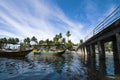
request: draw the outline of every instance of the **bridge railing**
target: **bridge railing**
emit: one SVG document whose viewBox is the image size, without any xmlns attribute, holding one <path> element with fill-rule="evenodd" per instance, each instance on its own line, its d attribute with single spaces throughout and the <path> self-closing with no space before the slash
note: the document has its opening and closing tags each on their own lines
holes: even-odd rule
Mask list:
<svg viewBox="0 0 120 80">
<path fill-rule="evenodd" d="M 120 6 L 119 6 L 108 16 L 96 27 L 85 37 L 85 40 L 87 40 L 95 35 L 100 32 L 104 29 L 106 28 L 120 18 Z"/>
</svg>

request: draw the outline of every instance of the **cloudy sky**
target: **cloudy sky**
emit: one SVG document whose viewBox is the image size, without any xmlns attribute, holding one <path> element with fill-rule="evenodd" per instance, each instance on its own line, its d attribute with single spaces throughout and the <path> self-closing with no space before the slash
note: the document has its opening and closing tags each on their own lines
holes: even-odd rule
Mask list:
<svg viewBox="0 0 120 80">
<path fill-rule="evenodd" d="M 74 42 L 76 43 L 79 42 L 80 39 L 84 39 L 94 27 L 95 27 L 106 17 L 119 5 L 120 5 L 120 0 L 0 0 L 0 37 L 17 37 L 21 39 L 28 37 L 36 36 L 39 39 L 37 40 L 44 39 L 44 40 L 48 38 L 51 39 L 55 36 L 55 34 L 63 33 L 63 37 L 67 37 L 65 35 L 68 30 L 70 31 L 72 35 L 71 35 L 70 39 Z"/>
</svg>

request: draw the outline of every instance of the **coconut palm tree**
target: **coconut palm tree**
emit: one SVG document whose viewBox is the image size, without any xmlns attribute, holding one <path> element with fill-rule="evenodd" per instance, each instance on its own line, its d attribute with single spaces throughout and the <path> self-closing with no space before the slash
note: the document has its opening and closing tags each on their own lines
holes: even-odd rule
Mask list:
<svg viewBox="0 0 120 80">
<path fill-rule="evenodd" d="M 80 44 L 84 43 L 83 42 L 82 38 L 80 41 Z"/>
<path fill-rule="evenodd" d="M 29 45 L 30 43 L 30 38 L 28 36 L 26 39 L 27 44 Z"/>
<path fill-rule="evenodd" d="M 58 37 L 59 39 L 60 44 L 61 43 L 62 35 L 62 33 L 59 33 Z"/>
<path fill-rule="evenodd" d="M 69 40 L 66 47 L 67 47 L 67 49 L 71 50 L 72 49 L 74 44 L 73 44 L 71 40 Z"/>
<path fill-rule="evenodd" d="M 35 41 L 33 42 L 38 43 L 37 39 L 34 35 L 31 39 L 31 41 Z"/>
<path fill-rule="evenodd" d="M 7 44 L 7 39 L 5 38 L 1 38 L 0 41 L 0 48 L 5 48 Z"/>
<path fill-rule="evenodd" d="M 65 44 L 66 44 L 66 39 L 64 38 L 62 38 L 62 43 Z"/>
<path fill-rule="evenodd" d="M 68 38 L 68 42 L 69 40 L 70 35 L 71 37 L 70 31 L 67 31 L 66 35 Z"/>
<path fill-rule="evenodd" d="M 58 42 L 59 40 L 59 35 L 55 35 L 54 39 L 53 37 L 53 42 L 56 44 L 60 43 Z"/>
<path fill-rule="evenodd" d="M 31 39 L 31 41 L 35 42 L 36 43 L 32 44 L 32 46 L 34 49 L 38 49 L 38 42 L 36 37 L 34 35 Z"/>
<path fill-rule="evenodd" d="M 19 43 L 19 39 L 17 38 L 15 38 L 15 43 L 18 44 Z"/>
<path fill-rule="evenodd" d="M 49 44 L 49 39 L 46 39 L 46 42 L 48 46 Z"/>
<path fill-rule="evenodd" d="M 45 41 L 41 40 L 39 41 L 39 45 L 41 45 L 45 43 L 43 42 Z"/>
</svg>

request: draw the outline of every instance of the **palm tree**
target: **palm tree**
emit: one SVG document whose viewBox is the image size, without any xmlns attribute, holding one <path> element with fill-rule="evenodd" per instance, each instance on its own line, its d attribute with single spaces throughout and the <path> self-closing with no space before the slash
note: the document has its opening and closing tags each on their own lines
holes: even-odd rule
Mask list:
<svg viewBox="0 0 120 80">
<path fill-rule="evenodd" d="M 53 40 L 55 44 L 58 44 L 59 39 L 59 35 L 55 35 L 54 39 L 53 37 L 54 40 Z"/>
<path fill-rule="evenodd" d="M 66 44 L 66 39 L 64 37 L 62 40 L 63 45 L 64 44 Z"/>
<path fill-rule="evenodd" d="M 59 33 L 58 37 L 61 44 L 62 34 L 63 33 Z"/>
<path fill-rule="evenodd" d="M 10 44 L 11 44 L 15 45 L 16 43 L 16 42 L 15 38 L 9 38 L 7 42 L 9 43 L 9 50 L 10 48 Z"/>
<path fill-rule="evenodd" d="M 0 48 L 5 48 L 7 44 L 7 39 L 5 38 L 1 38 L 0 41 Z"/>
<path fill-rule="evenodd" d="M 83 42 L 82 38 L 80 41 L 80 44 L 84 43 Z"/>
<path fill-rule="evenodd" d="M 37 39 L 34 35 L 31 39 L 31 41 L 33 41 L 37 43 L 38 43 L 37 40 Z"/>
<path fill-rule="evenodd" d="M 46 42 L 48 46 L 49 44 L 49 39 L 46 39 Z"/>
<path fill-rule="evenodd" d="M 25 37 L 24 42 L 26 45 L 27 43 L 27 39 Z"/>
<path fill-rule="evenodd" d="M 68 42 L 69 40 L 70 35 L 71 37 L 70 31 L 67 31 L 66 35 L 68 38 Z"/>
<path fill-rule="evenodd" d="M 5 38 L 3 38 L 3 44 L 4 46 L 2 47 L 6 47 L 7 45 L 7 39 Z"/>
<path fill-rule="evenodd" d="M 32 46 L 34 49 L 38 49 L 38 42 L 36 37 L 34 35 L 31 39 L 31 41 L 35 42 L 36 43 L 32 44 Z"/>
<path fill-rule="evenodd" d="M 28 36 L 26 39 L 27 44 L 30 44 L 30 38 Z"/>
<path fill-rule="evenodd" d="M 67 47 L 66 45 L 67 49 L 71 50 L 73 48 L 73 44 L 71 40 L 68 40 Z"/>
<path fill-rule="evenodd" d="M 19 40 L 18 38 L 15 38 L 15 43 L 18 44 Z"/>
<path fill-rule="evenodd" d="M 25 47 L 26 47 L 30 48 L 30 38 L 28 37 L 24 39 Z"/>
<path fill-rule="evenodd" d="M 41 45 L 45 43 L 43 42 L 45 41 L 41 40 L 39 41 L 39 45 Z"/>
</svg>

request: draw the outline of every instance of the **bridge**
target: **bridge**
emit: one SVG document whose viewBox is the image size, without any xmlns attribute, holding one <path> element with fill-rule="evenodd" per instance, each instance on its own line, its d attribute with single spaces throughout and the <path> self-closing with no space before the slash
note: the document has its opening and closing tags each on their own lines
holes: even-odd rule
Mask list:
<svg viewBox="0 0 120 80">
<path fill-rule="evenodd" d="M 84 42 L 79 45 L 77 49 L 78 54 L 81 56 L 81 60 L 88 66 L 92 69 L 94 70 L 98 70 L 104 74 L 106 74 L 107 73 L 105 69 L 106 68 L 105 64 L 106 66 L 106 61 L 109 55 L 112 55 L 114 64 L 113 64 L 115 68 L 114 69 L 114 74 L 119 74 L 120 76 L 120 6 L 118 6 L 112 13 L 101 22 L 98 26 L 94 28 L 92 32 L 86 37 Z M 112 51 L 113 52 L 106 51 L 106 46 L 105 44 L 107 43 L 111 43 Z"/>
</svg>

